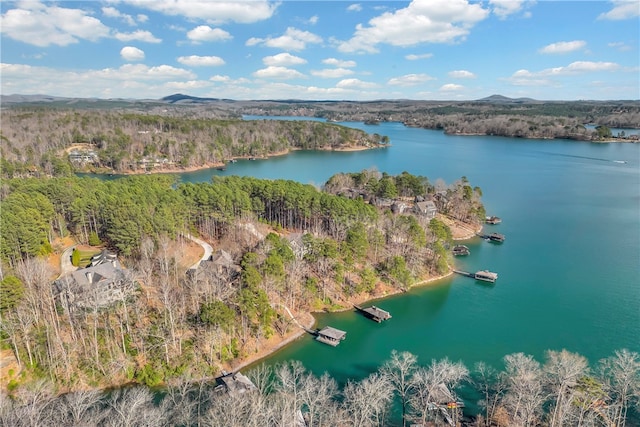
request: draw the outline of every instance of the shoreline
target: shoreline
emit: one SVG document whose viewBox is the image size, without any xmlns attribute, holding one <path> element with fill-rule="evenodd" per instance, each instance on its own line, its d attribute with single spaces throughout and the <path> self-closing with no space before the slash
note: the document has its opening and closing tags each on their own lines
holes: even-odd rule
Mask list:
<svg viewBox="0 0 640 427">
<path fill-rule="evenodd" d="M 242 369 L 255 365 L 271 356 L 281 349 L 285 347 L 306 334 L 306 331 L 296 327 L 296 329 L 289 333 L 280 341 L 270 346 L 267 345 L 263 350 L 254 355 L 240 361 L 236 364 L 232 363 L 227 364 L 224 368 L 228 367 L 233 372 L 238 372 Z M 415 288 L 420 288 L 436 284 L 440 281 L 455 275 L 451 265 L 449 271 L 444 274 L 424 279 L 417 282 L 411 286 L 407 290 L 395 289 L 381 295 L 370 295 L 366 298 L 349 300 L 350 304 L 367 304 L 401 294 L 406 293 Z M 353 307 L 345 307 L 340 309 L 331 311 L 315 311 L 303 312 L 299 317 L 306 317 L 307 323 L 302 323 L 306 328 L 310 329 L 314 327 L 317 321 L 314 313 L 342 313 L 353 309 Z"/>
<path fill-rule="evenodd" d="M 144 175 L 167 174 L 178 174 L 196 172 L 211 169 L 226 168 L 231 161 L 244 160 L 267 160 L 273 157 L 285 156 L 295 151 L 303 151 L 303 148 L 293 147 L 288 149 L 266 154 L 261 156 L 239 156 L 233 157 L 226 161 L 214 162 L 209 162 L 202 165 L 198 165 L 185 167 L 173 166 L 165 166 L 158 168 L 154 168 L 150 170 L 142 169 L 119 172 L 112 170 L 107 170 L 103 172 L 81 172 L 94 175 L 118 175 L 127 176 Z M 350 146 L 332 147 L 324 147 L 313 149 L 309 149 L 309 151 L 324 151 L 347 152 L 356 152 L 388 147 L 389 145 L 367 146 Z"/>
</svg>

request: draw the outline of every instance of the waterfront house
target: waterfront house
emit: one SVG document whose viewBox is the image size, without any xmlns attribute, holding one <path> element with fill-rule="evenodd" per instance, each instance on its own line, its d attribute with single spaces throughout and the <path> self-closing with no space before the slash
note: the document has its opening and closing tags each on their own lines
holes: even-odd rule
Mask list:
<svg viewBox="0 0 640 427">
<path fill-rule="evenodd" d="M 414 213 L 421 215 L 426 216 L 427 219 L 432 219 L 436 217 L 437 211 L 436 205 L 433 201 L 429 200 L 427 201 L 417 202 L 414 207 Z"/>
<path fill-rule="evenodd" d="M 104 251 L 93 258 L 90 267 L 77 270 L 60 278 L 53 283 L 53 289 L 54 295 L 65 309 L 71 311 L 75 309 L 86 309 L 103 308 L 123 300 L 134 292 L 136 288 L 135 282 L 130 275 L 122 268 L 115 255 Z"/>
<path fill-rule="evenodd" d="M 223 375 L 217 378 L 216 379 L 216 386 L 214 390 L 219 393 L 227 393 L 231 395 L 238 395 L 257 390 L 257 388 L 251 380 L 240 372 L 230 373 L 223 371 Z"/>
</svg>

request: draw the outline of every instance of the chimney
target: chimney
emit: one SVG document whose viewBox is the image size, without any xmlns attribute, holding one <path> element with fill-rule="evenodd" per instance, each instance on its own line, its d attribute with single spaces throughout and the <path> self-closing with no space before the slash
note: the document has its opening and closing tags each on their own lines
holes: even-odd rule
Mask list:
<svg viewBox="0 0 640 427">
<path fill-rule="evenodd" d="M 91 271 L 87 272 L 86 271 L 85 275 L 89 283 L 93 283 L 93 274 L 95 274 Z"/>
</svg>

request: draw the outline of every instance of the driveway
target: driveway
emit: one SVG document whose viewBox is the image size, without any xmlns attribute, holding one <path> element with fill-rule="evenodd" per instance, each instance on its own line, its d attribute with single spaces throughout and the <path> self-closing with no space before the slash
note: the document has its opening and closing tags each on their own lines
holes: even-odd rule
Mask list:
<svg viewBox="0 0 640 427">
<path fill-rule="evenodd" d="M 209 260 L 213 252 L 213 248 L 211 245 L 204 241 L 189 234 L 184 234 L 185 237 L 202 246 L 204 250 L 204 254 L 201 259 L 196 262 L 196 263 L 189 268 L 194 269 L 199 267 L 201 261 Z"/>
</svg>

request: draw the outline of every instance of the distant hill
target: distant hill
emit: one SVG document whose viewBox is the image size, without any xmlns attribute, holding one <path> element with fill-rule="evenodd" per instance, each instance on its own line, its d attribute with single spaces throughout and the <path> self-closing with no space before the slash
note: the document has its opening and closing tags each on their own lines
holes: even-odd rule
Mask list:
<svg viewBox="0 0 640 427">
<path fill-rule="evenodd" d="M 174 94 L 161 98 L 160 101 L 171 103 L 195 103 L 218 102 L 222 101 L 229 102 L 233 102 L 233 100 L 227 99 L 214 98 L 196 97 L 178 93 L 179 94 Z"/>
<path fill-rule="evenodd" d="M 478 100 L 475 102 L 498 103 L 536 103 L 541 102 L 530 98 L 512 98 L 501 95 L 495 94 Z"/>
</svg>

